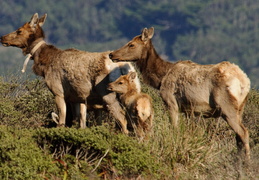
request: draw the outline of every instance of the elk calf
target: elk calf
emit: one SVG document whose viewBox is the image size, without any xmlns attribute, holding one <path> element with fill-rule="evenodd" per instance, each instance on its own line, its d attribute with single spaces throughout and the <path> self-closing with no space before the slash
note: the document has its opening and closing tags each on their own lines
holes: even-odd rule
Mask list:
<svg viewBox="0 0 259 180">
<path fill-rule="evenodd" d="M 144 93 L 139 92 L 139 90 L 136 86 L 135 79 L 136 81 L 137 76 L 136 72 L 130 72 L 129 74 L 121 76 L 115 81 L 109 84 L 107 89 L 116 92 L 120 94 L 120 99 L 122 103 L 126 108 L 128 115 L 128 117 L 132 124 L 133 128 L 136 127 L 136 132 L 137 136 L 143 138 L 147 132 L 148 133 L 151 130 L 153 121 L 154 113 L 152 105 L 152 101 L 150 96 Z"/>
</svg>

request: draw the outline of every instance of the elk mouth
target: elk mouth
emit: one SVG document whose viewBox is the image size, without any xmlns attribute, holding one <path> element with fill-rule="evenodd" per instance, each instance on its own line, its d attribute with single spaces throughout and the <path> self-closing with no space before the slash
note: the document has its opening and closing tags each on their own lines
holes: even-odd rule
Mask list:
<svg viewBox="0 0 259 180">
<path fill-rule="evenodd" d="M 8 47 L 6 46 L 10 46 L 11 45 L 7 42 L 4 42 L 4 38 L 2 37 L 0 37 L 0 42 L 1 42 L 3 46 Z"/>
<path fill-rule="evenodd" d="M 108 84 L 107 89 L 107 90 L 112 91 L 112 86 L 111 88 Z"/>
<path fill-rule="evenodd" d="M 138 59 L 130 60 L 116 59 L 111 59 L 114 63 L 121 62 L 134 62 L 138 61 Z"/>
<path fill-rule="evenodd" d="M 111 59 L 114 63 L 121 62 L 119 59 Z"/>
<path fill-rule="evenodd" d="M 114 57 L 113 53 L 111 53 L 110 52 L 109 57 L 112 61 L 116 63 L 117 62 L 127 62 L 138 61 L 136 60 L 127 60 L 119 58 Z"/>
<path fill-rule="evenodd" d="M 1 42 L 4 47 L 7 47 L 11 45 L 8 43 Z"/>
</svg>

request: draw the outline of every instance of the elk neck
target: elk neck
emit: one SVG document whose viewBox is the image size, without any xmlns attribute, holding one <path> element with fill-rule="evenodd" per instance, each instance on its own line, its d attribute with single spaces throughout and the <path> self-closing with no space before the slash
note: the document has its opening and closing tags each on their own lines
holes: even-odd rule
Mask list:
<svg viewBox="0 0 259 180">
<path fill-rule="evenodd" d="M 53 53 L 49 50 L 57 51 L 55 50 L 58 49 L 51 45 L 46 45 L 46 42 L 42 39 L 44 38 L 40 38 L 38 39 L 32 43 L 30 47 L 32 48 L 30 52 L 30 56 L 31 54 L 33 61 L 34 59 L 33 70 L 35 74 L 40 76 L 45 77 L 45 71 L 46 71 L 51 59 L 48 57 L 52 57 L 47 55 L 51 55 L 49 54 Z M 49 51 L 46 51 L 47 50 Z"/>
<path fill-rule="evenodd" d="M 40 40 L 36 40 L 33 44 L 32 42 L 32 46 L 30 47 L 32 47 L 30 53 L 29 53 L 32 57 L 38 49 L 44 44 L 46 44 L 46 42 L 42 39 L 38 39 Z"/>
<path fill-rule="evenodd" d="M 150 43 L 147 44 L 146 48 L 142 54 L 142 57 L 136 63 L 136 64 L 140 71 L 143 75 L 144 81 L 148 84 L 157 89 L 159 89 L 163 78 L 166 74 L 168 71 L 168 69 L 171 65 L 171 63 L 164 60 L 158 55 L 150 39 Z"/>
</svg>

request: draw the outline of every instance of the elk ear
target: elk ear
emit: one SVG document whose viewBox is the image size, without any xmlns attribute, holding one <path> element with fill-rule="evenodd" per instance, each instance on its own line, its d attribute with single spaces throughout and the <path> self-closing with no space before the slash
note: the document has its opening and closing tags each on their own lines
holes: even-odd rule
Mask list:
<svg viewBox="0 0 259 180">
<path fill-rule="evenodd" d="M 47 15 L 48 14 L 44 14 L 39 20 L 39 26 L 43 26 L 45 22 Z"/>
<path fill-rule="evenodd" d="M 143 41 L 147 41 L 148 39 L 148 30 L 149 29 L 145 28 L 142 30 L 141 39 Z"/>
<path fill-rule="evenodd" d="M 152 38 L 154 34 L 154 28 L 152 27 L 148 29 L 146 28 L 144 28 L 141 35 L 141 40 L 145 42 L 146 41 Z"/>
<path fill-rule="evenodd" d="M 129 72 L 128 76 L 131 81 L 133 81 L 136 77 L 137 76 L 136 72 Z"/>
<path fill-rule="evenodd" d="M 38 13 L 35 13 L 31 18 L 30 22 L 29 23 L 30 26 L 33 27 L 38 23 Z"/>
<path fill-rule="evenodd" d="M 152 27 L 148 29 L 148 38 L 151 39 L 153 37 L 154 33 L 154 27 Z"/>
</svg>

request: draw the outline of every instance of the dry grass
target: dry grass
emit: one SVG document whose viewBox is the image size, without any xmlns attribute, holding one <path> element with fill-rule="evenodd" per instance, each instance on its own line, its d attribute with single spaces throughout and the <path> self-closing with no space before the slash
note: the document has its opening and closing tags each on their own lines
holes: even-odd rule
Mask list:
<svg viewBox="0 0 259 180">
<path fill-rule="evenodd" d="M 234 132 L 224 120 L 220 118 L 216 119 L 210 118 L 211 119 L 198 118 L 188 119 L 181 115 L 179 128 L 176 130 L 171 127 L 167 113 L 162 101 L 158 94 L 158 92 L 144 85 L 143 90 L 151 95 L 155 101 L 155 113 L 154 128 L 152 136 L 148 144 L 150 147 L 151 153 L 157 156 L 157 160 L 164 169 L 160 171 L 162 175 L 159 179 L 209 179 L 213 180 L 220 179 L 259 179 L 259 96 L 259 92 L 255 90 L 251 90 L 243 118 L 243 122 L 250 132 L 251 160 L 249 163 L 243 161 L 244 157 L 238 157 L 237 152 L 235 134 Z"/>
</svg>

